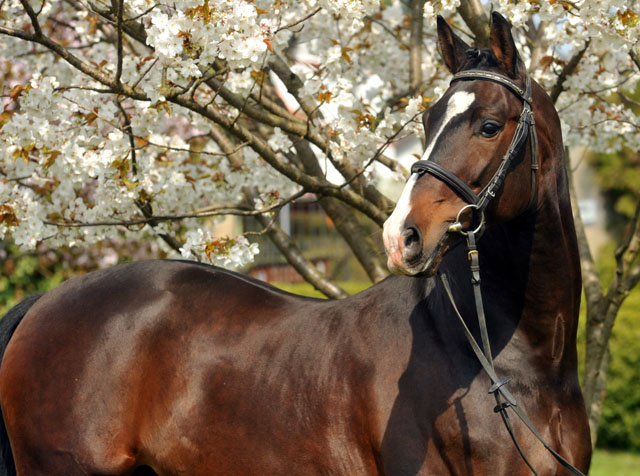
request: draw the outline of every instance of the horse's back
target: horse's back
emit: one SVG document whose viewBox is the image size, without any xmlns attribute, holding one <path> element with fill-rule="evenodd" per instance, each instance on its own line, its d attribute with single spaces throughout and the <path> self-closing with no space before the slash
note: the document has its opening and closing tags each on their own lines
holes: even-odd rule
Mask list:
<svg viewBox="0 0 640 476">
<path fill-rule="evenodd" d="M 296 456 L 283 457 L 287 451 L 296 451 L 290 441 L 309 446 L 299 464 L 300 471 L 316 472 L 305 466 L 324 459 L 318 454 L 331 450 L 316 440 L 303 438 L 310 432 L 330 432 L 330 412 L 345 409 L 327 407 L 327 399 L 341 391 L 339 379 L 350 379 L 348 374 L 336 376 L 335 367 L 351 358 L 348 344 L 338 351 L 341 339 L 326 304 L 293 296 L 216 268 L 181 262 L 153 261 L 119 266 L 73 279 L 41 297 L 26 315 L 9 344 L 0 373 L 0 394 L 9 432 L 21 434 L 13 449 L 17 461 L 47 461 L 61 468 L 117 475 L 145 462 L 161 472 L 163 467 L 186 468 L 190 474 L 211 474 L 213 458 L 219 474 L 286 472 L 280 465 Z M 42 473 L 53 470 L 49 465 Z"/>
</svg>

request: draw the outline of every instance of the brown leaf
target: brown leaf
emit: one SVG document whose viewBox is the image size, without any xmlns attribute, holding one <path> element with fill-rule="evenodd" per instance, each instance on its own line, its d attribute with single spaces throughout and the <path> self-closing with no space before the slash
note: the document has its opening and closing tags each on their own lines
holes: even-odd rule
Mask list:
<svg viewBox="0 0 640 476">
<path fill-rule="evenodd" d="M 84 116 L 86 121 L 87 121 L 87 125 L 93 125 L 98 118 L 98 115 L 94 112 L 90 112 Z"/>
<path fill-rule="evenodd" d="M 10 99 L 13 101 L 24 91 L 25 87 L 24 85 L 18 84 L 12 88 L 10 95 Z"/>
<path fill-rule="evenodd" d="M 15 211 L 11 205 L 6 204 L 2 204 L 0 207 L 0 222 L 8 226 L 17 226 L 19 222 L 15 213 Z"/>
<path fill-rule="evenodd" d="M 320 102 L 324 102 L 329 103 L 331 98 L 333 94 L 331 91 L 321 91 L 318 95 L 318 99 Z"/>
<path fill-rule="evenodd" d="M 43 166 L 46 169 L 50 168 L 55 162 L 57 158 L 61 155 L 61 151 L 54 150 L 46 153 L 46 157 Z"/>
</svg>

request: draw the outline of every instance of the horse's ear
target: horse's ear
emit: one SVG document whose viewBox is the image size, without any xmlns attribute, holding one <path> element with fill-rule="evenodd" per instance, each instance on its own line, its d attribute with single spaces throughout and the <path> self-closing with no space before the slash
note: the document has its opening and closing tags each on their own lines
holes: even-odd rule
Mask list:
<svg viewBox="0 0 640 476">
<path fill-rule="evenodd" d="M 437 17 L 437 28 L 439 45 L 445 63 L 450 72 L 454 74 L 460 70 L 466 60 L 466 52 L 470 47 L 461 39 L 456 35 L 443 17 L 439 15 Z"/>
<path fill-rule="evenodd" d="M 492 24 L 490 34 L 490 47 L 494 55 L 508 76 L 515 78 L 525 71 L 525 66 L 519 55 L 511 33 L 511 27 L 508 21 L 500 14 L 494 11 L 492 14 Z"/>
</svg>

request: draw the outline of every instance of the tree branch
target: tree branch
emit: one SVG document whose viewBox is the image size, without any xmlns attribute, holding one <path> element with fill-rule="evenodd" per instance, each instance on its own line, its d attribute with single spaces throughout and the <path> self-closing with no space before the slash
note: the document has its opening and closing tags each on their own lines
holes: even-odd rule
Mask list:
<svg viewBox="0 0 640 476">
<path fill-rule="evenodd" d="M 640 265 L 637 261 L 640 251 L 640 201 L 636 207 L 635 213 L 627 235 L 627 238 L 616 252 L 617 268 L 616 273 L 620 275 L 621 287 L 621 291 L 625 297 L 628 293 L 637 283 L 639 278 L 638 274 Z"/>
<path fill-rule="evenodd" d="M 267 233 L 269 237 L 286 259 L 289 264 L 308 282 L 328 297 L 334 299 L 340 299 L 348 297 L 347 293 L 337 285 L 329 280 L 321 273 L 317 269 L 311 262 L 304 258 L 300 250 L 285 232 L 275 223 L 268 224 L 268 218 L 263 215 L 257 215 L 256 218 L 265 226 L 267 226 Z"/>
<path fill-rule="evenodd" d="M 29 34 L 23 31 L 17 31 L 0 26 L 0 34 L 4 34 L 42 45 L 55 53 L 61 58 L 78 70 L 95 80 L 109 87 L 109 92 L 124 94 L 133 99 L 148 101 L 148 98 L 142 93 L 135 91 L 131 88 L 125 88 L 118 84 L 107 75 L 92 67 L 84 61 L 72 54 L 65 48 L 58 43 L 45 36 L 38 36 Z"/>
<path fill-rule="evenodd" d="M 625 282 L 625 288 L 630 290 L 634 288 L 640 281 L 640 263 L 636 263 L 636 264 L 630 271 Z"/>
<path fill-rule="evenodd" d="M 216 109 L 209 107 L 205 107 L 183 96 L 175 96 L 169 100 L 209 119 L 230 132 L 240 140 L 244 141 L 268 163 L 275 169 L 310 192 L 336 197 L 349 204 L 371 218 L 375 222 L 381 226 L 387 218 L 387 214 L 379 209 L 376 205 L 349 189 L 344 189 L 335 186 L 326 180 L 308 176 L 303 171 L 281 159 L 269 146 L 269 145 L 242 125 L 229 119 Z"/>
<path fill-rule="evenodd" d="M 422 49 L 423 27 L 424 10 L 425 0 L 411 0 L 411 17 L 410 40 L 410 75 L 409 88 L 411 95 L 417 91 L 422 81 Z"/>
<path fill-rule="evenodd" d="M 637 53 L 630 49 L 629 54 L 634 63 L 640 72 L 640 58 Z"/>
<path fill-rule="evenodd" d="M 596 268 L 594 259 L 591 253 L 584 226 L 578 205 L 578 200 L 575 187 L 570 160 L 569 149 L 565 147 L 565 167 L 567 170 L 570 197 L 579 250 L 584 290 L 588 307 L 593 306 L 603 298 L 603 291 L 599 274 Z"/>
<path fill-rule="evenodd" d="M 337 230 L 347 243 L 369 277 L 375 283 L 387 276 L 386 268 L 379 258 L 380 254 L 376 249 L 369 236 L 365 233 L 353 211 L 334 197 L 322 197 L 319 201 L 322 208 L 333 222 Z M 294 141 L 294 146 L 303 165 L 305 172 L 316 177 L 322 177 L 323 173 L 316 157 L 307 141 Z"/>
<path fill-rule="evenodd" d="M 286 132 L 308 140 L 322 150 L 329 158 L 332 163 L 347 181 L 356 176 L 356 172 L 350 165 L 335 160 L 330 151 L 328 142 L 310 127 L 310 120 L 305 123 L 291 121 L 269 113 L 263 110 L 247 104 L 246 100 L 232 92 L 222 85 L 221 81 L 213 77 L 206 83 L 231 105 L 252 119 L 273 127 L 278 127 Z M 391 204 L 378 192 L 369 187 L 361 180 L 355 180 L 354 184 L 356 192 L 364 196 L 382 210 L 391 209 Z M 289 82 L 298 88 L 300 80 L 281 59 L 278 63 L 278 70 L 287 77 Z M 225 126 L 225 129 L 233 128 L 235 120 Z"/>
<path fill-rule="evenodd" d="M 387 213 L 382 211 L 378 206 L 353 191 L 336 187 L 326 181 L 306 176 L 298 169 L 288 164 L 277 156 L 264 141 L 258 138 L 245 127 L 225 117 L 223 113 L 212 107 L 204 107 L 192 100 L 174 93 L 166 100 L 187 108 L 209 119 L 227 129 L 241 140 L 245 141 L 273 167 L 295 182 L 312 192 L 336 197 L 360 210 L 381 226 L 387 217 Z M 144 94 L 117 83 L 114 79 L 92 67 L 72 54 L 59 44 L 47 37 L 31 35 L 2 28 L 0 32 L 10 34 L 42 45 L 53 51 L 75 68 L 88 76 L 110 88 L 111 92 L 124 95 L 137 100 L 149 100 Z M 249 109 L 250 117 L 303 137 L 307 137 L 310 141 L 328 152 L 328 144 L 305 127 L 251 107 Z M 226 93 L 225 94 L 234 105 L 241 106 L 242 99 Z M 375 196 L 385 209 L 390 207 L 367 187 L 368 194 Z M 352 171 L 346 178 L 356 174 Z"/>
<path fill-rule="evenodd" d="M 602 408 L 606 394 L 606 372 L 608 368 L 609 348 L 609 342 L 619 310 L 630 291 L 637 283 L 640 278 L 640 264 L 636 262 L 640 251 L 640 202 L 636 208 L 632 225 L 629 229 L 621 245 L 616 252 L 616 269 L 606 295 L 596 302 L 588 303 L 587 312 L 587 345 L 584 386 L 593 444 L 596 443 L 597 434 Z"/>
<path fill-rule="evenodd" d="M 113 6 L 116 10 L 117 21 L 116 22 L 116 30 L 117 38 L 116 43 L 117 55 L 117 59 L 115 79 L 116 84 L 120 85 L 120 81 L 122 73 L 123 55 L 123 18 L 124 0 L 113 0 L 112 3 Z"/>
<path fill-rule="evenodd" d="M 293 201 L 305 194 L 307 191 L 300 191 L 287 198 L 286 200 L 282 200 L 277 203 L 259 210 L 250 209 L 239 207 L 208 207 L 202 211 L 196 211 L 187 213 L 168 215 L 151 215 L 140 218 L 117 220 L 108 220 L 93 222 L 68 221 L 64 222 L 49 221 L 43 221 L 43 223 L 54 226 L 70 228 L 95 227 L 106 226 L 116 226 L 131 227 L 149 224 L 153 226 L 159 222 L 176 221 L 193 218 L 200 218 L 225 215 L 246 216 L 255 216 L 272 212 L 279 209 L 288 203 Z"/>
<path fill-rule="evenodd" d="M 410 70 L 409 85 L 408 89 L 397 92 L 387 99 L 377 115 L 377 119 L 381 120 L 387 108 L 392 108 L 400 102 L 404 98 L 415 95 L 419 91 L 422 80 L 422 59 L 421 55 L 423 46 L 422 40 L 423 36 L 423 28 L 424 8 L 425 0 L 411 0 L 411 15 L 410 42 L 408 48 L 410 52 Z"/>
<path fill-rule="evenodd" d="M 458 12 L 475 37 L 475 47 L 488 47 L 490 34 L 489 19 L 484 10 L 479 0 L 461 0 L 460 4 L 457 9 Z"/>
<path fill-rule="evenodd" d="M 35 42 L 35 36 L 29 33 L 25 32 L 21 30 L 15 30 L 10 28 L 4 27 L 0 25 L 0 33 L 5 35 L 14 37 L 27 41 Z"/>
<path fill-rule="evenodd" d="M 406 43 L 405 43 L 401 37 L 382 21 L 374 17 L 370 16 L 365 16 L 365 20 L 378 24 L 384 30 L 389 34 L 404 48 L 410 51 L 410 46 Z"/>
<path fill-rule="evenodd" d="M 312 121 L 314 114 L 319 113 L 319 109 L 318 106 L 313 99 L 303 96 L 302 91 L 304 84 L 300 78 L 293 72 L 282 58 L 276 54 L 274 54 L 268 63 L 269 66 L 285 85 L 288 91 L 296 100 L 306 115 L 308 121 Z"/>
<path fill-rule="evenodd" d="M 294 27 L 302 23 L 317 14 L 317 13 L 323 8 L 319 7 L 313 11 L 312 12 L 301 19 L 279 28 L 274 32 L 274 35 L 283 30 L 289 29 Z"/>
<path fill-rule="evenodd" d="M 135 142 L 135 138 L 132 131 L 131 121 L 129 115 L 124 108 L 119 100 L 116 99 L 116 103 L 123 117 L 124 127 L 124 131 L 127 135 L 129 139 L 132 167 L 132 172 L 134 175 L 134 181 L 139 184 L 139 179 L 137 176 L 137 163 Z M 139 195 L 139 198 L 135 200 L 135 204 L 142 213 L 145 218 L 149 220 L 148 224 L 153 228 L 157 227 L 158 222 L 154 219 L 152 205 L 150 201 L 144 200 Z M 177 252 L 180 253 L 180 248 L 184 244 L 168 233 L 160 233 L 158 236 L 169 246 Z"/>
<path fill-rule="evenodd" d="M 254 135 L 245 127 L 225 117 L 223 113 L 214 108 L 201 105 L 195 101 L 175 93 L 166 100 L 186 108 L 207 118 L 227 129 L 242 141 L 246 141 L 266 162 L 292 180 L 312 192 L 336 197 L 357 208 L 381 226 L 387 218 L 387 214 L 370 201 L 351 190 L 341 189 L 334 186 L 325 180 L 320 180 L 307 176 L 295 167 L 291 166 L 277 156 L 266 143 Z M 18 36 L 24 39 L 41 44 L 52 50 L 74 67 L 97 81 L 109 87 L 113 93 L 125 95 L 133 99 L 148 101 L 146 95 L 130 88 L 118 84 L 106 75 L 98 71 L 67 51 L 64 47 L 46 37 L 38 37 L 21 32 Z M 309 133 L 305 134 L 295 123 L 284 121 L 276 116 L 251 108 L 256 120 L 262 120 L 275 127 L 282 126 L 283 130 L 308 138 L 311 142 L 328 151 L 328 146 L 314 134 Z M 0 27 L 0 33 L 14 31 Z M 233 98 L 234 102 L 239 105 L 240 98 Z M 229 99 L 234 95 L 230 94 Z M 366 188 L 370 191 L 371 187 Z"/>
<path fill-rule="evenodd" d="M 337 299 L 349 296 L 344 290 L 329 280 L 308 260 L 304 257 L 301 251 L 279 225 L 275 224 L 265 213 L 256 213 L 255 217 L 265 228 L 267 235 L 287 261 L 304 279 L 329 298 Z M 227 153 L 228 160 L 232 168 L 242 167 L 242 157 L 232 142 L 218 127 L 213 126 L 211 130 L 212 137 L 223 151 Z M 244 189 L 243 193 L 247 202 L 253 201 L 256 195 L 255 191 Z"/>
<path fill-rule="evenodd" d="M 350 180 L 341 185 L 341 187 L 347 186 L 352 180 L 356 179 L 365 173 L 368 168 L 376 161 L 380 161 L 382 163 L 380 159 L 386 149 L 398 136 L 405 128 L 408 125 L 414 121 L 417 116 L 423 114 L 419 112 L 407 121 L 390 136 L 386 139 L 384 143 L 378 148 L 372 158 L 368 160 L 368 162 L 364 164 L 360 171 Z M 396 166 L 401 167 L 398 163 L 394 161 Z M 386 161 L 390 161 L 391 159 L 386 158 Z"/>
<path fill-rule="evenodd" d="M 37 18 L 37 14 L 36 14 L 27 0 L 19 0 L 25 10 L 30 20 L 31 24 L 34 29 L 35 37 L 38 38 L 43 36 L 39 22 Z"/>
<path fill-rule="evenodd" d="M 555 104 L 559 96 L 563 91 L 563 85 L 567 78 L 575 72 L 579 63 L 590 45 L 591 40 L 590 38 L 585 42 L 585 46 L 575 54 L 565 66 L 561 72 L 550 94 L 550 96 L 554 104 Z"/>
<path fill-rule="evenodd" d="M 221 97 L 240 112 L 257 121 L 264 123 L 273 127 L 278 127 L 283 130 L 301 137 L 308 136 L 318 147 L 327 148 L 326 140 L 311 132 L 307 124 L 299 119 L 290 117 L 284 118 L 278 115 L 270 113 L 264 110 L 248 104 L 246 99 L 234 93 L 224 86 L 221 80 L 213 77 L 208 79 L 205 83 Z"/>
<path fill-rule="evenodd" d="M 122 28 L 125 33 L 135 39 L 140 43 L 147 46 L 147 37 L 146 32 L 142 23 L 136 21 L 137 17 L 126 19 L 123 11 L 123 19 Z M 94 3 L 87 3 L 86 5 L 88 9 L 106 20 L 112 24 L 116 24 L 117 20 L 114 18 L 112 10 L 102 10 Z M 154 5 L 141 15 L 142 16 L 148 13 L 158 5 Z M 111 0 L 121 2 L 124 9 L 125 7 L 123 0 Z"/>
<path fill-rule="evenodd" d="M 530 68 L 534 68 L 539 62 L 543 51 L 547 43 L 544 41 L 545 31 L 548 25 L 548 21 L 541 21 L 536 30 L 533 19 L 529 19 L 528 24 L 529 29 L 528 32 L 527 37 L 531 52 L 530 59 Z"/>
<path fill-rule="evenodd" d="M 407 169 L 404 167 L 396 160 L 382 154 L 376 157 L 376 161 L 380 163 L 386 167 L 390 170 L 394 172 L 402 174 L 404 177 L 408 177 L 409 174 Z"/>
<path fill-rule="evenodd" d="M 260 95 L 252 91 L 251 96 L 254 101 L 262 106 L 267 110 L 279 116 L 295 122 L 298 122 L 305 125 L 307 121 L 290 113 L 285 107 L 283 107 L 274 100 L 274 96 L 264 91 L 265 86 L 263 83 Z"/>
<path fill-rule="evenodd" d="M 388 210 L 393 207 L 393 203 L 386 198 L 374 187 L 366 183 L 358 176 L 357 172 L 351 165 L 341 161 L 336 160 L 332 155 L 330 151 L 328 142 L 318 136 L 316 132 L 310 129 L 305 135 L 297 134 L 307 139 L 322 150 L 327 156 L 334 166 L 349 183 L 353 183 L 356 192 L 362 195 L 386 215 Z M 300 79 L 281 58 L 276 56 L 269 64 L 285 85 L 287 89 L 294 97 L 308 117 L 308 125 L 309 125 L 313 115 L 318 109 L 317 104 L 311 99 L 304 98 L 300 92 L 303 87 L 303 83 Z M 297 132 L 282 128 L 288 132 L 296 134 Z"/>
</svg>

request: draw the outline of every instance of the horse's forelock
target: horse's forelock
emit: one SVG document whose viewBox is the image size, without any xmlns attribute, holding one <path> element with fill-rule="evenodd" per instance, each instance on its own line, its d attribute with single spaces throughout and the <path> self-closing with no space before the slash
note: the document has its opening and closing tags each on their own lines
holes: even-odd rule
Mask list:
<svg viewBox="0 0 640 476">
<path fill-rule="evenodd" d="M 469 48 L 466 52 L 467 60 L 461 69 L 461 71 L 474 69 L 487 70 L 493 68 L 500 67 L 500 64 L 489 48 L 484 48 L 480 49 L 474 48 Z"/>
</svg>

